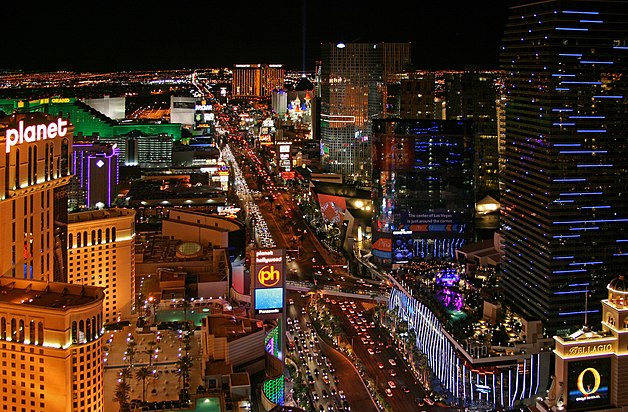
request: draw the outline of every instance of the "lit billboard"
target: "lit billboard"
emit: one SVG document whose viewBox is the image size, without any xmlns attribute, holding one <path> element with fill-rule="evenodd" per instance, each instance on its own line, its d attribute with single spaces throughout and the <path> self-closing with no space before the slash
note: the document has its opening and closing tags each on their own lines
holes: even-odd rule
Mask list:
<svg viewBox="0 0 628 412">
<path fill-rule="evenodd" d="M 251 273 L 253 296 L 253 306 L 255 315 L 271 315 L 275 316 L 283 313 L 285 302 L 285 249 L 257 249 L 252 251 L 252 269 Z"/>
<path fill-rule="evenodd" d="M 392 257 L 393 263 L 398 264 L 407 263 L 413 260 L 414 256 L 414 241 L 412 236 L 413 232 L 408 230 L 400 230 L 398 231 L 393 231 L 392 250 Z"/>
<path fill-rule="evenodd" d="M 568 369 L 567 385 L 568 395 L 567 404 L 569 410 L 579 410 L 583 409 L 590 410 L 604 407 L 610 405 L 611 367 L 611 357 L 605 357 L 602 358 L 568 362 Z"/>
</svg>

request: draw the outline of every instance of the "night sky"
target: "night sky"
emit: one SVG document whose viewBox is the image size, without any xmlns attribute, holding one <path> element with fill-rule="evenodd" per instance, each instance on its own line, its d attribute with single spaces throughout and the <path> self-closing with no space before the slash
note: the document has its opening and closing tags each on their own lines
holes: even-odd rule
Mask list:
<svg viewBox="0 0 628 412">
<path fill-rule="evenodd" d="M 387 1 L 368 7 L 367 2 L 315 0 L 296 0 L 292 2 L 242 1 L 163 2 L 124 1 L 98 2 L 99 8 L 92 6 L 93 2 L 46 2 L 41 6 L 21 6 L 22 2 L 12 2 L 3 6 L 2 30 L 4 34 L 1 49 L 0 69 L 32 71 L 62 70 L 99 72 L 110 71 L 202 68 L 230 66 L 239 63 L 283 63 L 288 70 L 313 70 L 315 61 L 320 57 L 320 44 L 330 42 L 412 42 L 414 68 L 425 69 L 497 68 L 498 54 L 509 0 L 466 1 Z"/>
</svg>

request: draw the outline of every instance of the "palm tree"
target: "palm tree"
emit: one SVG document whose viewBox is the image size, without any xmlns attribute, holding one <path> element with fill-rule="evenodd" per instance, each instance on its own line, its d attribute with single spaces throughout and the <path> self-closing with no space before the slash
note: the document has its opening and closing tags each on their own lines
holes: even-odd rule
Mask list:
<svg viewBox="0 0 628 412">
<path fill-rule="evenodd" d="M 151 374 L 151 373 L 147 367 L 144 366 L 140 368 L 135 372 L 135 377 L 137 381 L 141 381 L 142 383 L 142 401 L 145 402 L 146 390 L 146 378 L 148 378 Z"/>
<path fill-rule="evenodd" d="M 137 343 L 134 339 L 131 339 L 127 344 L 126 356 L 130 366 L 133 366 L 134 357 L 136 353 L 136 349 Z"/>
<path fill-rule="evenodd" d="M 178 368 L 175 374 L 180 378 L 182 383 L 182 387 L 180 395 L 180 401 L 187 401 L 187 388 L 190 384 L 188 383 L 192 367 L 192 360 L 190 356 L 186 354 L 179 359 L 176 364 Z"/>
<path fill-rule="evenodd" d="M 131 388 L 128 380 L 131 376 L 131 371 L 129 367 L 125 367 L 120 373 L 120 380 L 116 387 L 114 394 L 114 401 L 119 402 L 120 406 L 120 411 L 125 412 L 129 411 L 129 395 Z"/>
<path fill-rule="evenodd" d="M 149 357 L 149 366 L 152 366 L 153 357 L 156 351 L 156 348 L 155 348 L 157 344 L 155 341 L 151 341 L 149 342 L 148 343 L 149 347 L 145 352 Z"/>
<path fill-rule="evenodd" d="M 120 406 L 120 412 L 127 412 L 130 410 L 129 403 L 129 399 L 130 385 L 126 381 L 122 381 L 117 384 L 114 394 L 114 401 L 118 402 Z"/>
</svg>

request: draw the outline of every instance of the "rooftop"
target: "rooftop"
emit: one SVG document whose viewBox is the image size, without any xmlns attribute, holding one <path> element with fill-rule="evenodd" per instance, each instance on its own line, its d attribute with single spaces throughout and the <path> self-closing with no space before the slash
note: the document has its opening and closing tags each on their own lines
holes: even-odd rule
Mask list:
<svg viewBox="0 0 628 412">
<path fill-rule="evenodd" d="M 89 304 L 100 299 L 104 299 L 104 293 L 102 288 L 81 285 L 56 282 L 46 282 L 12 278 L 0 277 L 0 304 L 26 305 L 54 309 L 64 309 Z"/>
</svg>

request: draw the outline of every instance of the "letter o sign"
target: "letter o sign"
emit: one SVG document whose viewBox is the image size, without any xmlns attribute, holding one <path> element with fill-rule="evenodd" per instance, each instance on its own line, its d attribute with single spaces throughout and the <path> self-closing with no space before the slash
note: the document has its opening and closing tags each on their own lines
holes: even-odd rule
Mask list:
<svg viewBox="0 0 628 412">
<path fill-rule="evenodd" d="M 583 395 L 588 396 L 596 393 L 599 388 L 601 382 L 601 378 L 599 372 L 595 369 L 590 367 L 584 370 L 579 374 L 577 382 L 577 386 L 579 390 Z M 585 375 L 589 372 L 592 374 L 594 379 L 594 384 L 593 388 L 587 387 L 586 389 L 583 382 Z"/>
</svg>

